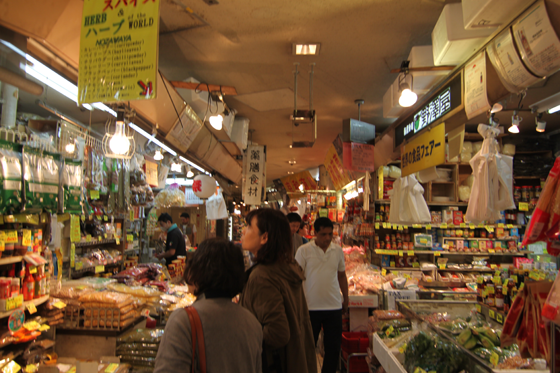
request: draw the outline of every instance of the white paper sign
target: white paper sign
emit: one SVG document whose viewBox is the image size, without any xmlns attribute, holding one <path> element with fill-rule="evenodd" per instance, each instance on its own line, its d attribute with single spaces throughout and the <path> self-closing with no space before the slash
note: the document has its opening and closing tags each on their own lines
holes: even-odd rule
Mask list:
<svg viewBox="0 0 560 373">
<path fill-rule="evenodd" d="M 254 145 L 249 145 L 245 151 L 244 157 L 243 178 L 243 198 L 246 205 L 260 205 L 262 202 L 263 187 L 265 184 L 265 176 L 266 154 L 264 146 Z"/>
<path fill-rule="evenodd" d="M 557 71 L 560 67 L 560 42 L 550 22 L 545 5 L 543 0 L 541 0 L 526 12 L 512 28 L 517 47 L 521 54 L 524 63 L 534 74 L 540 77 L 545 77 Z"/>
<path fill-rule="evenodd" d="M 391 310 L 396 310 L 396 302 L 404 300 L 415 300 L 416 298 L 416 292 L 413 290 L 388 290 L 387 293 L 388 309 Z"/>
<path fill-rule="evenodd" d="M 495 39 L 487 48 L 487 52 L 490 60 L 497 72 L 503 84 L 510 92 L 517 93 L 537 82 L 541 79 L 533 75 L 523 64 L 514 45 L 511 31 L 509 28 L 495 38 Z"/>
<path fill-rule="evenodd" d="M 169 142 L 180 150 L 185 151 L 189 148 L 203 126 L 202 122 L 191 107 L 186 105 L 180 117 L 166 137 Z"/>
<path fill-rule="evenodd" d="M 483 51 L 465 66 L 465 110 L 468 120 L 478 115 L 487 111 L 490 107 L 487 96 L 486 65 L 486 61 L 485 52 Z"/>
</svg>

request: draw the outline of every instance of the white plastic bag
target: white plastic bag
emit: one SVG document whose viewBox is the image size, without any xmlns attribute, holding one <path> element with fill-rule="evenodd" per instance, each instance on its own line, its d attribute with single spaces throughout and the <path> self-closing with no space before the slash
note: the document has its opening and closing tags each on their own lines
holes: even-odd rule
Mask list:
<svg viewBox="0 0 560 373">
<path fill-rule="evenodd" d="M 423 196 L 424 190 L 420 183 L 416 179 L 414 175 L 410 175 L 397 179 L 394 183 L 391 196 L 390 215 L 390 223 L 422 223 L 431 221 L 431 216 L 427 205 Z"/>
<path fill-rule="evenodd" d="M 222 195 L 221 190 L 209 197 L 206 203 L 206 211 L 208 220 L 212 220 L 227 219 L 228 215 L 226 204 Z"/>
</svg>

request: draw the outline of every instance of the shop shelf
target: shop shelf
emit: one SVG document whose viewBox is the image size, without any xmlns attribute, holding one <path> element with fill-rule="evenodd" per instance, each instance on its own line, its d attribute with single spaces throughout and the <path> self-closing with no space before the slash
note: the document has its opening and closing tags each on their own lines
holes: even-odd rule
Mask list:
<svg viewBox="0 0 560 373">
<path fill-rule="evenodd" d="M 22 306 L 18 308 L 22 308 L 25 309 L 27 305 L 32 303 L 36 306 L 37 306 L 45 302 L 49 299 L 49 295 L 46 295 L 39 298 L 34 299 L 30 301 L 23 302 Z M 8 317 L 16 310 L 11 310 L 4 312 L 0 312 L 0 319 Z"/>
<path fill-rule="evenodd" d="M 474 253 L 454 252 L 450 252 L 440 251 L 441 255 L 453 255 L 474 256 L 523 256 L 532 252 L 528 251 L 520 251 L 513 253 L 490 253 L 486 252 L 480 253 L 482 252 Z"/>
<path fill-rule="evenodd" d="M 507 316 L 505 312 L 497 310 L 496 308 L 487 306 L 487 305 L 481 303 L 477 303 L 476 306 L 475 306 L 478 312 L 486 316 L 499 324 L 503 325 L 504 322 Z"/>
<path fill-rule="evenodd" d="M 9 256 L 11 257 L 1 258 L 0 259 L 0 265 L 11 264 L 20 262 L 23 258 L 22 256 Z"/>
<path fill-rule="evenodd" d="M 383 267 L 384 269 L 394 271 L 422 271 L 422 269 L 421 268 L 407 267 Z M 427 269 L 426 271 L 428 271 Z"/>
<path fill-rule="evenodd" d="M 116 239 L 104 239 L 100 241 L 98 240 L 93 240 L 90 242 L 80 242 L 74 243 L 75 247 L 78 248 L 85 247 L 89 247 L 107 244 L 112 244 L 116 243 Z"/>
<path fill-rule="evenodd" d="M 501 238 L 503 239 L 497 238 L 484 238 L 476 237 L 472 238 L 468 237 L 440 237 L 444 240 L 475 240 L 494 241 L 501 241 L 516 240 L 516 238 Z"/>
</svg>

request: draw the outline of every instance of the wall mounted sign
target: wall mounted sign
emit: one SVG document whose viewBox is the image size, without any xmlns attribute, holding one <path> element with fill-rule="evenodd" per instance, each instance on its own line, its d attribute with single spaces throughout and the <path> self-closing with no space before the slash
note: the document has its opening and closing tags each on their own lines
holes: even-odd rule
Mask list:
<svg viewBox="0 0 560 373">
<path fill-rule="evenodd" d="M 78 103 L 113 102 L 155 98 L 158 66 L 159 6 L 160 0 L 84 0 L 81 27 L 78 88 Z"/>
<path fill-rule="evenodd" d="M 430 101 L 420 109 L 405 119 L 395 130 L 395 147 L 399 146 L 407 139 L 412 137 L 429 125 L 439 120 L 443 120 L 456 109 L 460 107 L 463 103 L 462 94 L 462 74 L 458 73 L 449 83 L 436 93 Z"/>
<path fill-rule="evenodd" d="M 442 123 L 424 132 L 419 136 L 405 145 L 401 149 L 401 164 L 403 177 L 430 167 L 436 166 L 445 162 L 445 123 Z"/>
<path fill-rule="evenodd" d="M 266 150 L 265 146 L 249 145 L 246 150 L 244 156 L 243 179 L 243 198 L 246 205 L 260 205 L 262 202 L 263 190 L 266 180 L 265 181 Z"/>
</svg>

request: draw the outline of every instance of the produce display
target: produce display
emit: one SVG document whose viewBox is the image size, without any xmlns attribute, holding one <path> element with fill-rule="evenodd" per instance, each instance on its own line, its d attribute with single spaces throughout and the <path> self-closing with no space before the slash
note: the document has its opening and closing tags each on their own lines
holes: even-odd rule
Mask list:
<svg viewBox="0 0 560 373">
<path fill-rule="evenodd" d="M 404 352 L 405 357 L 404 366 L 407 372 L 415 372 L 418 367 L 427 372 L 434 371 L 440 373 L 457 373 L 462 371 L 467 363 L 467 357 L 459 348 L 450 342 L 444 341 L 441 337 L 422 331 L 412 338 L 406 345 Z"/>
<path fill-rule="evenodd" d="M 136 329 L 129 332 L 117 339 L 117 355 L 121 360 L 123 362 L 135 366 L 148 367 L 153 368 L 155 364 L 155 360 L 161 339 L 164 333 L 164 329 L 157 328 L 155 329 Z"/>
</svg>

